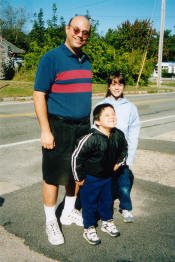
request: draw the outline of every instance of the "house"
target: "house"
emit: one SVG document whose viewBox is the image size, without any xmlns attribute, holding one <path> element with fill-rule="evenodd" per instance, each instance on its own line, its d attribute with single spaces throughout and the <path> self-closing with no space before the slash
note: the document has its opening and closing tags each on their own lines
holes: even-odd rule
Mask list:
<svg viewBox="0 0 175 262">
<path fill-rule="evenodd" d="M 3 68 L 2 70 L 3 63 L 7 63 L 11 60 L 14 64 L 15 59 L 18 55 L 26 53 L 25 52 L 25 51 L 17 47 L 13 44 L 4 39 L 0 36 L 0 79 L 3 79 Z"/>
<path fill-rule="evenodd" d="M 168 73 L 172 73 L 175 74 L 175 62 L 162 62 L 162 70 L 167 70 Z M 159 76 L 158 75 L 158 63 L 155 68 L 152 76 L 155 77 Z"/>
</svg>

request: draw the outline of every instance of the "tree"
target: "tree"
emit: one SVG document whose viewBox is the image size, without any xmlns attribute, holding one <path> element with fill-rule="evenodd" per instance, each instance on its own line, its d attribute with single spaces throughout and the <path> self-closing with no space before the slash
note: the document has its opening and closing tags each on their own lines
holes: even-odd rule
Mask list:
<svg viewBox="0 0 175 262">
<path fill-rule="evenodd" d="M 7 62 L 3 62 L 2 65 L 2 69 L 3 75 L 6 80 L 10 80 L 14 77 L 15 73 L 14 65 L 13 64 L 12 60 L 8 60 Z"/>
<path fill-rule="evenodd" d="M 148 57 L 154 57 L 157 52 L 157 43 L 156 46 L 157 40 L 157 34 L 155 29 L 152 29 L 152 26 L 150 20 L 144 20 L 140 21 L 136 19 L 134 23 L 132 25 L 128 20 L 124 22 L 119 26 L 118 25 L 116 30 L 110 29 L 108 31 L 105 36 L 106 41 L 116 48 L 116 50 L 120 50 L 121 54 L 125 52 L 132 52 L 132 50 L 136 50 L 139 49 L 144 51 L 145 49 L 145 45 L 146 47 L 149 39 L 148 53 Z"/>
<path fill-rule="evenodd" d="M 43 46 L 45 30 L 45 23 L 43 17 L 43 12 L 42 7 L 37 15 L 37 13 L 34 13 L 33 27 L 32 28 L 31 33 L 30 31 L 29 36 L 30 42 L 34 42 L 33 41 L 37 42 L 37 44 L 41 47 Z"/>
<path fill-rule="evenodd" d="M 26 11 L 25 9 L 21 7 L 15 8 L 11 6 L 8 2 L 4 1 L 2 1 L 2 5 L 0 15 L 1 19 L 0 20 L 1 31 L 3 38 L 4 38 L 20 48 L 25 49 L 25 51 L 28 47 L 28 40 L 27 35 L 23 32 L 23 28 L 26 22 L 28 16 Z"/>
<path fill-rule="evenodd" d="M 52 17 L 51 21 L 50 18 L 47 22 L 49 28 L 57 28 L 58 24 L 56 23 L 58 22 L 57 9 L 55 2 L 52 6 Z"/>
<path fill-rule="evenodd" d="M 54 48 L 58 46 L 64 41 L 65 37 L 65 22 L 63 18 L 64 17 L 60 17 L 60 23 L 58 26 L 57 21 L 58 21 L 56 4 L 53 4 L 52 8 L 53 16 L 52 14 L 52 19 L 47 21 L 47 27 L 46 29 L 43 17 L 43 11 L 41 8 L 38 14 L 35 13 L 34 16 L 33 27 L 29 35 L 30 35 L 30 43 L 29 52 L 26 54 L 25 59 L 25 69 L 27 70 L 32 69 L 36 69 L 36 68 L 41 57 L 44 54 L 49 50 Z"/>
<path fill-rule="evenodd" d="M 45 33 L 44 39 L 44 43 L 45 47 L 46 45 L 48 46 L 48 50 L 56 47 L 60 45 L 65 39 L 65 22 L 63 17 L 61 15 L 60 19 L 60 23 L 58 25 L 58 20 L 57 9 L 56 4 L 53 4 L 52 9 L 52 19 L 47 21 L 48 26 Z"/>
<path fill-rule="evenodd" d="M 116 52 L 113 46 L 110 45 L 106 43 L 104 39 L 96 36 L 91 37 L 88 42 L 87 46 L 83 47 L 85 52 L 88 56 L 92 64 L 93 74 L 93 81 L 96 82 L 102 82 L 106 81 L 107 76 L 110 71 L 114 71 L 114 68 L 116 68 L 116 62 L 115 64 L 116 58 Z"/>
<path fill-rule="evenodd" d="M 166 62 L 171 62 L 169 61 L 175 62 L 175 35 L 171 35 L 171 30 L 165 30 L 164 33 L 164 40 L 163 57 L 163 61 Z"/>
<path fill-rule="evenodd" d="M 115 49 L 117 53 L 118 66 L 125 75 L 128 83 L 133 85 L 137 80 L 142 63 L 143 56 L 147 51 L 147 59 L 144 65 L 144 68 L 141 75 L 140 84 L 148 84 L 148 79 L 152 72 L 154 65 L 157 61 L 158 43 L 158 35 L 155 29 L 153 29 L 150 20 L 143 20 L 141 21 L 137 20 L 132 24 L 127 20 L 119 26 L 118 25 L 116 30 L 109 29 L 105 37 L 106 41 L 112 45 Z M 147 66 L 149 63 L 149 67 Z"/>
</svg>

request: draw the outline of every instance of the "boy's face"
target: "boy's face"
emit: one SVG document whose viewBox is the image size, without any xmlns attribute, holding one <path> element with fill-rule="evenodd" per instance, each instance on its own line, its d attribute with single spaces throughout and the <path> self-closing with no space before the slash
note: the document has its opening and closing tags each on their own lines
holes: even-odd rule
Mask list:
<svg viewBox="0 0 175 262">
<path fill-rule="evenodd" d="M 118 98 L 122 95 L 124 87 L 124 84 L 120 83 L 119 82 L 117 78 L 116 78 L 114 79 L 113 79 L 112 83 L 109 88 L 112 96 L 116 98 Z"/>
<path fill-rule="evenodd" d="M 115 127 L 115 126 L 117 122 L 115 111 L 110 107 L 106 107 L 106 109 L 105 107 L 101 113 L 99 120 L 95 120 L 95 122 L 101 130 L 103 129 L 110 130 Z"/>
</svg>

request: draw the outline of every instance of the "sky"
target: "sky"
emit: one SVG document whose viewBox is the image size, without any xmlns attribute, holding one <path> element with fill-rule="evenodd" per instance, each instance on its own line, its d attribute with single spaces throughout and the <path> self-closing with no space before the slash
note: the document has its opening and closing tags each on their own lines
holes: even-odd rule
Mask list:
<svg viewBox="0 0 175 262">
<path fill-rule="evenodd" d="M 58 18 L 62 16 L 66 23 L 76 14 L 84 15 L 88 9 L 90 15 L 94 20 L 99 22 L 98 31 L 101 34 L 105 34 L 109 28 L 116 29 L 118 25 L 121 25 L 124 21 L 128 20 L 132 23 L 137 19 L 141 20 L 146 19 L 151 19 L 153 22 L 153 27 L 160 33 L 161 13 L 161 4 L 162 0 L 8 0 L 9 4 L 14 7 L 24 7 L 30 15 L 30 17 L 25 27 L 25 31 L 31 31 L 32 25 L 31 20 L 34 12 L 38 13 L 41 7 L 43 10 L 45 20 L 51 19 L 52 15 L 52 4 L 55 3 L 57 7 Z M 172 31 L 172 34 L 175 34 L 175 0 L 166 0 L 165 17 L 165 29 L 168 29 Z"/>
</svg>

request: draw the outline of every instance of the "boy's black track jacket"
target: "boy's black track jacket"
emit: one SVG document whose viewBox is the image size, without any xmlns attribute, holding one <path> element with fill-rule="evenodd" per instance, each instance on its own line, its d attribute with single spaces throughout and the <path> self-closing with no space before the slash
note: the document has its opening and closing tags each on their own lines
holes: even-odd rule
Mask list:
<svg viewBox="0 0 175 262">
<path fill-rule="evenodd" d="M 125 165 L 125 161 L 127 154 L 127 142 L 125 138 L 124 133 L 120 130 L 114 127 L 111 131 L 110 137 L 108 137 L 98 130 L 99 129 L 92 128 L 89 134 L 86 135 L 79 139 L 78 145 L 74 151 L 72 157 L 72 169 L 74 178 L 76 181 L 80 181 L 84 179 L 86 175 L 89 175 L 102 178 L 107 178 L 111 176 L 115 164 Z"/>
</svg>

